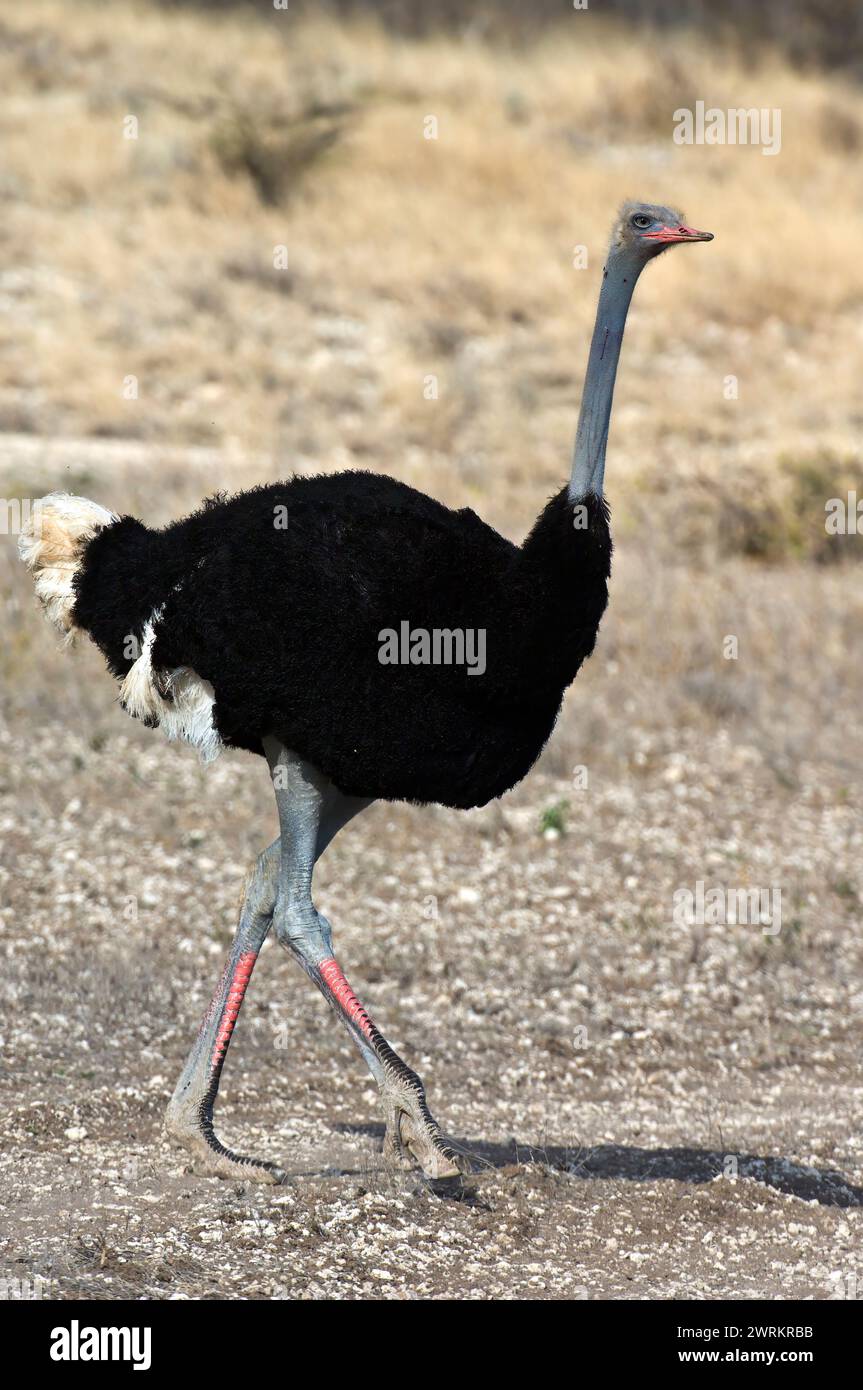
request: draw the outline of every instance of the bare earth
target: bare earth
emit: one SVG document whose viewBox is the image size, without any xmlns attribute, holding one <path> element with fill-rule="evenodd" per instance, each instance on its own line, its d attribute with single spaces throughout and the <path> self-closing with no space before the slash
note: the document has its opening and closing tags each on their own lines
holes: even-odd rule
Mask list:
<svg viewBox="0 0 863 1390">
<path fill-rule="evenodd" d="M 715 618 L 715 580 L 682 573 L 656 592 L 637 548 L 621 546 L 610 615 L 540 767 L 504 802 L 471 814 L 379 804 L 346 829 L 320 865 L 318 896 L 353 984 L 397 1049 L 423 1074 L 440 1121 L 477 1160 L 473 1179 L 439 1187 L 383 1169 L 375 1088 L 323 1001 L 276 944 L 265 947 L 226 1067 L 218 1118 L 228 1143 L 283 1162 L 294 1176 L 287 1188 L 245 1187 L 194 1175 L 161 1135 L 161 1114 L 222 964 L 247 866 L 276 830 L 263 762 L 233 754 L 202 771 L 192 754 L 125 719 L 94 649 L 63 652 L 37 613 L 11 537 L 3 543 L 10 646 L 19 650 L 5 691 L 0 792 L 3 1037 L 2 1274 L 13 1297 L 39 1274 L 54 1298 L 826 1298 L 845 1295 L 859 1274 L 863 1161 L 859 1064 L 863 1011 L 858 881 L 861 847 L 857 655 L 841 635 L 859 624 L 859 597 L 840 571 L 727 569 L 720 601 L 739 606 L 760 658 L 712 675 L 692 661 Z M 675 889 L 706 885 L 782 887 L 782 930 L 773 937 L 756 925 L 678 927 L 671 919 Z M 122 498 L 133 485 L 109 449 L 69 446 L 97 496 Z M 663 620 L 690 654 L 688 671 L 675 675 L 649 641 Z M 801 689 L 789 674 L 820 622 L 824 660 Z M 560 838 L 538 833 L 542 810 L 569 801 Z M 3 457 L 20 470 L 22 445 L 6 439 Z M 693 588 L 698 602 L 687 623 L 676 607 Z M 822 722 L 804 714 L 821 689 Z"/>
</svg>

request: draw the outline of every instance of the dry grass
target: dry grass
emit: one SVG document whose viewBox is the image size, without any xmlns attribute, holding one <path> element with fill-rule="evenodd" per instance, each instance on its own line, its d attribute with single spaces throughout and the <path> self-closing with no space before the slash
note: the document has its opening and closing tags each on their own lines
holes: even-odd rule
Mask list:
<svg viewBox="0 0 863 1390">
<path fill-rule="evenodd" d="M 624 194 L 682 202 L 692 220 L 717 232 L 715 244 L 665 255 L 639 286 L 623 358 L 608 475 L 618 546 L 614 604 L 603 635 L 606 658 L 582 677 L 597 749 L 627 750 L 641 728 L 735 721 L 780 770 L 843 743 L 857 666 L 848 634 L 860 617 L 852 582 L 800 570 L 763 575 L 734 557 L 773 562 L 860 556 L 861 537 L 827 538 L 823 503 L 860 483 L 858 372 L 863 212 L 846 170 L 863 127 L 863 94 L 836 76 L 805 75 L 766 55 L 743 69 L 734 53 L 687 36 L 640 42 L 589 12 L 517 52 L 473 38 L 398 39 L 369 23 L 165 10 L 143 3 L 79 4 L 73 29 L 59 0 L 35 0 L 25 11 L 3 7 L 1 178 L 6 191 L 0 326 L 0 426 L 21 436 L 0 461 L 0 493 L 28 497 L 65 484 L 160 525 L 219 487 L 236 488 L 292 469 L 381 468 L 481 514 L 517 537 L 565 474 L 609 216 Z M 32 682 L 72 682 L 85 709 L 109 711 L 113 692 L 93 690 L 94 663 L 49 658 L 10 548 L 3 560 L 8 622 L 0 665 L 12 705 L 32 701 Z M 696 102 L 782 108 L 783 150 L 773 158 L 747 147 L 678 147 L 671 139 L 672 111 Z M 579 741 L 560 738 L 547 757 L 563 773 Z M 627 719 L 598 714 L 619 701 L 619 670 L 630 685 Z M 49 444 L 59 435 L 102 438 L 100 447 Z M 723 660 L 721 639 L 739 635 L 741 659 Z M 572 268 L 573 246 L 589 247 L 588 270 Z M 739 400 L 723 398 L 726 375 L 739 377 Z M 122 138 L 127 116 L 138 117 L 138 140 Z M 137 377 L 138 399 L 123 399 L 123 379 Z M 427 116 L 438 118 L 438 140 L 422 138 Z M 288 248 L 288 269 L 274 268 L 274 247 Z M 438 400 L 423 394 L 428 375 L 439 378 Z"/>
<path fill-rule="evenodd" d="M 863 93 L 838 79 L 805 76 L 769 59 L 743 72 L 736 58 L 685 37 L 638 44 L 590 12 L 517 54 L 454 38 L 399 40 L 370 26 L 284 17 L 266 25 L 247 15 L 166 12 L 143 4 L 78 4 L 74 29 L 60 0 L 36 0 L 24 11 L 6 5 L 2 59 L 3 316 L 0 322 L 0 426 L 13 431 L 107 436 L 272 452 L 284 468 L 370 464 L 431 486 L 444 497 L 480 502 L 496 522 L 520 531 L 564 472 L 608 222 L 624 193 L 682 203 L 693 220 L 716 231 L 715 245 L 664 258 L 639 288 L 623 364 L 609 484 L 612 502 L 625 511 L 637 490 L 665 478 L 712 478 L 697 500 L 709 514 L 716 485 L 778 487 L 778 505 L 793 504 L 778 459 L 859 458 L 855 407 L 863 265 L 851 252 L 863 235 L 863 215 L 847 170 L 863 129 Z M 783 108 L 782 154 L 737 147 L 677 147 L 671 140 L 673 110 L 701 98 L 712 104 Z M 572 269 L 574 245 L 589 247 L 589 270 Z M 740 400 L 722 398 L 727 374 L 740 378 Z M 289 270 L 272 268 L 276 246 L 288 247 Z M 427 375 L 439 377 L 439 400 L 424 399 Z M 139 119 L 139 139 L 122 138 L 127 115 Z M 123 380 L 138 377 L 138 400 L 123 399 Z M 439 119 L 439 139 L 422 138 L 428 115 Z"/>
</svg>

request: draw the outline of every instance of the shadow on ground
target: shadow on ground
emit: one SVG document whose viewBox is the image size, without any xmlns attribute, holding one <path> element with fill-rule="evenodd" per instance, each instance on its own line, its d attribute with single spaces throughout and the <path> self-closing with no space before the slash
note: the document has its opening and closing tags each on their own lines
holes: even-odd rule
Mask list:
<svg viewBox="0 0 863 1390">
<path fill-rule="evenodd" d="M 448 1140 L 453 1146 L 470 1157 L 476 1172 L 507 1167 L 516 1164 L 536 1164 L 583 1179 L 646 1182 L 668 1180 L 696 1184 L 707 1183 L 726 1173 L 729 1157 L 736 1159 L 736 1176 L 750 1178 L 783 1193 L 826 1206 L 848 1208 L 863 1205 L 863 1189 L 850 1184 L 839 1171 L 800 1165 L 782 1157 L 763 1157 L 691 1148 L 645 1148 L 605 1145 L 593 1147 L 526 1146 L 513 1139 L 504 1145 L 469 1139 Z M 362 1134 L 383 1140 L 384 1126 L 375 1124 L 336 1126 L 339 1132 L 355 1135 Z"/>
</svg>

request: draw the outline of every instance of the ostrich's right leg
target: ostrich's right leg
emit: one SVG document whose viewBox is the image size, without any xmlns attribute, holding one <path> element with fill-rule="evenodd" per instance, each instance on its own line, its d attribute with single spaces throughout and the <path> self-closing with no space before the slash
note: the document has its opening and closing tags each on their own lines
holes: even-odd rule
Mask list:
<svg viewBox="0 0 863 1390">
<path fill-rule="evenodd" d="M 390 1047 L 352 991 L 334 955 L 330 925 L 314 906 L 311 892 L 319 825 L 327 815 L 351 816 L 369 804 L 357 798 L 345 798 L 319 771 L 273 739 L 263 740 L 272 773 L 282 833 L 279 891 L 274 917 L 277 937 L 293 954 L 343 1022 L 365 1060 L 380 1089 L 386 1122 L 384 1152 L 388 1161 L 408 1168 L 419 1165 L 429 1178 L 451 1177 L 467 1170 L 468 1161 L 447 1143 L 427 1104 L 422 1081 Z"/>
</svg>

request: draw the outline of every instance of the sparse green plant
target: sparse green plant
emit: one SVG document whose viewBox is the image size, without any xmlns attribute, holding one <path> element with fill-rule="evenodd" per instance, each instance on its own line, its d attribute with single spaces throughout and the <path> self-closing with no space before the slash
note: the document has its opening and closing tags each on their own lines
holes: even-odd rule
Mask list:
<svg viewBox="0 0 863 1390">
<path fill-rule="evenodd" d="M 543 809 L 540 816 L 540 833 L 544 834 L 550 830 L 562 835 L 566 833 L 566 817 L 570 804 L 567 799 L 562 799 Z"/>
</svg>

